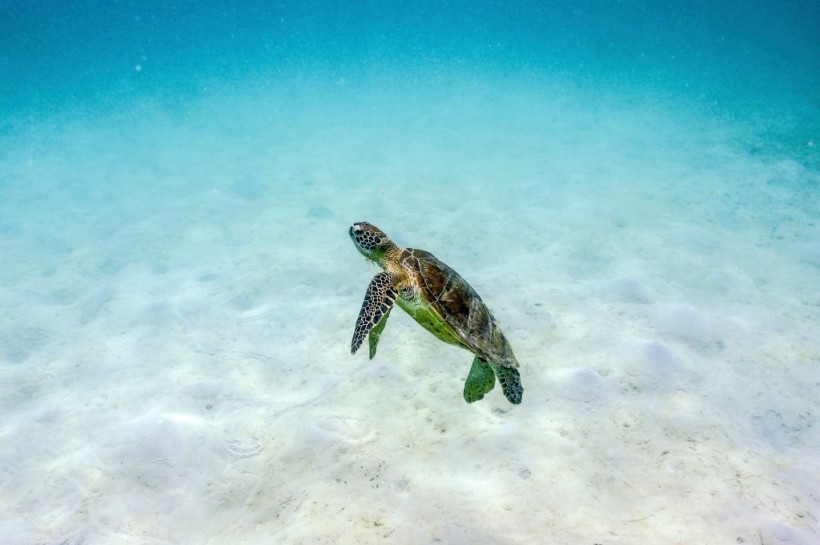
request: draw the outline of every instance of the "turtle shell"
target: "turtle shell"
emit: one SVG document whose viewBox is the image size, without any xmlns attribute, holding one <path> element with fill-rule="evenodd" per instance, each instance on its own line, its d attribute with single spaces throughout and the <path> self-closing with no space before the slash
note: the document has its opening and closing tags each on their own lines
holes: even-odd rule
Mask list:
<svg viewBox="0 0 820 545">
<path fill-rule="evenodd" d="M 510 346 L 485 304 L 473 288 L 454 270 L 427 251 L 415 249 L 405 249 L 400 257 L 403 268 L 407 271 L 416 287 L 415 294 L 416 300 L 415 305 L 407 304 L 412 308 L 404 308 L 422 325 L 444 341 L 460 345 L 486 360 L 505 367 L 519 367 Z M 425 319 L 425 310 L 430 310 L 446 327 L 447 331 L 442 332 L 441 323 L 431 323 L 431 319 Z M 402 295 L 399 302 L 403 306 L 406 301 Z"/>
</svg>

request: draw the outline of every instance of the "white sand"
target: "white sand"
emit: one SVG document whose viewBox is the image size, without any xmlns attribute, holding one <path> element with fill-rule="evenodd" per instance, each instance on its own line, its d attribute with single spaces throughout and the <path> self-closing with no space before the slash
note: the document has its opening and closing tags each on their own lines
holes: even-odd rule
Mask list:
<svg viewBox="0 0 820 545">
<path fill-rule="evenodd" d="M 444 80 L 437 82 L 299 82 L 209 95 L 177 105 L 145 103 L 114 116 L 51 118 L 7 133 L 0 143 L 0 525 L 0 543 L 49 545 L 319 543 L 806 544 L 820 543 L 820 175 L 795 158 L 748 152 L 749 126 L 677 103 L 585 91 L 558 81 Z M 364 291 L 375 269 L 363 261 L 347 238 L 348 224 L 356 220 L 371 220 L 402 244 L 431 250 L 469 280 L 492 309 L 523 363 L 524 403 L 513 408 L 497 389 L 476 405 L 467 405 L 460 395 L 472 356 L 440 343 L 400 312 L 393 314 L 375 360 L 349 355 L 349 339 Z"/>
</svg>

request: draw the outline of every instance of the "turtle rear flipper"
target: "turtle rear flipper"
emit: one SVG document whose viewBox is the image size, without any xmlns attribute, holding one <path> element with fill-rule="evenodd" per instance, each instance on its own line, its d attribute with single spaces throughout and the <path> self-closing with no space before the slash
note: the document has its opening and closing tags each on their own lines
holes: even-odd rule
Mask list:
<svg viewBox="0 0 820 545">
<path fill-rule="evenodd" d="M 351 354 L 355 353 L 359 348 L 368 334 L 382 322 L 392 308 L 397 296 L 397 291 L 393 286 L 389 273 L 383 271 L 375 275 L 368 287 L 356 324 L 351 344 Z M 371 345 L 371 358 L 375 351 L 375 346 Z M 375 342 L 378 343 L 378 335 Z M 377 334 L 380 335 L 381 329 Z"/>
<path fill-rule="evenodd" d="M 510 403 L 515 404 L 521 404 L 523 393 L 523 387 L 521 383 L 519 371 L 515 368 L 511 367 L 503 367 L 499 365 L 492 365 L 493 369 L 502 388 L 503 393 Z"/>
<path fill-rule="evenodd" d="M 473 361 L 471 368 L 465 383 L 463 395 L 465 400 L 470 403 L 483 399 L 484 395 L 492 390 L 494 386 L 496 378 L 492 368 L 488 362 L 476 356 Z"/>
</svg>

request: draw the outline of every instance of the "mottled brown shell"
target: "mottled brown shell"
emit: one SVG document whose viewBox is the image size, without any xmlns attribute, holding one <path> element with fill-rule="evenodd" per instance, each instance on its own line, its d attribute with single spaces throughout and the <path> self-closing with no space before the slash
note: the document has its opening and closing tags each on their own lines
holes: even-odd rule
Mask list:
<svg viewBox="0 0 820 545">
<path fill-rule="evenodd" d="M 417 290 L 417 296 L 424 300 L 451 329 L 464 347 L 485 359 L 505 367 L 519 367 L 510 346 L 488 309 L 478 294 L 458 273 L 427 251 L 415 249 L 405 249 L 400 254 L 399 261 Z"/>
</svg>

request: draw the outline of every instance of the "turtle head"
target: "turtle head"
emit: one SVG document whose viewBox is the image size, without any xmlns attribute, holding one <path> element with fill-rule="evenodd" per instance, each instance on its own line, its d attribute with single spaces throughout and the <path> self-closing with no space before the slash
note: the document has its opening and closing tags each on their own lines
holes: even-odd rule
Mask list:
<svg viewBox="0 0 820 545">
<path fill-rule="evenodd" d="M 385 233 L 375 226 L 366 222 L 353 223 L 349 230 L 349 234 L 359 252 L 369 259 L 381 265 L 385 258 L 396 246 Z"/>
</svg>

